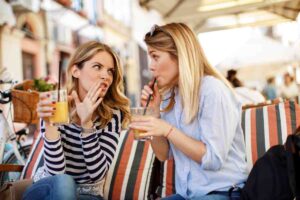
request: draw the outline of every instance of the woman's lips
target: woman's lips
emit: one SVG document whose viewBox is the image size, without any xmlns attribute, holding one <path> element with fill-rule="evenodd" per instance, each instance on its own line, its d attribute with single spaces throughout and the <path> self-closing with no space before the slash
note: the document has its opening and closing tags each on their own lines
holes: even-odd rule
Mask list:
<svg viewBox="0 0 300 200">
<path fill-rule="evenodd" d="M 108 87 L 108 84 L 103 82 L 103 83 L 100 84 L 100 88 L 105 89 L 105 91 Z"/>
</svg>

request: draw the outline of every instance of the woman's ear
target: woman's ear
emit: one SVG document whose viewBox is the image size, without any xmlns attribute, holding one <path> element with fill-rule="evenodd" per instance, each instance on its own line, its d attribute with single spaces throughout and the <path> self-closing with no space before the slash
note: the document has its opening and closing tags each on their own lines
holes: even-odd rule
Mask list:
<svg viewBox="0 0 300 200">
<path fill-rule="evenodd" d="M 79 78 L 80 74 L 80 69 L 75 65 L 73 65 L 71 69 L 71 73 L 73 77 L 78 78 Z"/>
</svg>

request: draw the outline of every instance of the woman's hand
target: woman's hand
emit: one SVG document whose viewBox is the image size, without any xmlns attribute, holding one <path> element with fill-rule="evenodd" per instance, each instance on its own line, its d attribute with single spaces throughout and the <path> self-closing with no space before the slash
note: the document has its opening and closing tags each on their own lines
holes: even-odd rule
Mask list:
<svg viewBox="0 0 300 200">
<path fill-rule="evenodd" d="M 150 81 L 148 85 L 145 85 L 142 91 L 141 98 L 141 103 L 143 107 L 145 107 L 149 96 L 152 95 L 151 99 L 148 106 L 153 108 L 156 116 L 159 117 L 160 110 L 161 96 L 158 88 L 157 83 L 153 83 L 153 79 L 152 81 Z M 154 84 L 153 90 L 152 91 L 151 86 Z"/>
<path fill-rule="evenodd" d="M 130 125 L 128 126 L 132 129 L 136 129 L 142 131 L 146 133 L 140 134 L 140 137 L 142 138 L 150 136 L 161 137 L 166 137 L 169 131 L 171 130 L 172 126 L 164 120 L 156 118 L 152 116 L 133 116 Z"/>
<path fill-rule="evenodd" d="M 48 140 L 52 140 L 54 141 L 58 139 L 59 137 L 59 132 L 58 132 L 56 127 L 50 124 L 49 119 L 49 118 L 54 116 L 55 108 L 55 102 L 53 102 L 50 100 L 51 94 L 48 92 L 42 92 L 44 93 L 40 93 L 38 105 L 37 103 L 37 113 L 38 117 L 42 118 L 45 124 L 45 128 L 46 128 L 45 132 L 45 136 Z"/>
<path fill-rule="evenodd" d="M 49 126 L 49 118 L 53 116 L 54 115 L 55 107 L 55 102 L 52 102 L 50 98 L 51 94 L 48 92 L 42 92 L 44 93 L 40 93 L 39 97 L 39 101 L 37 105 L 37 113 L 38 117 L 43 119 L 47 126 L 48 124 Z"/>
<path fill-rule="evenodd" d="M 83 100 L 83 101 L 80 100 L 76 91 L 73 91 L 72 94 L 73 99 L 75 102 L 76 107 L 76 111 L 80 119 L 82 127 L 87 128 L 91 128 L 92 120 L 93 113 L 102 101 L 104 97 L 100 97 L 100 95 L 102 91 L 101 85 L 101 81 L 99 81 L 95 83 L 90 89 Z"/>
</svg>

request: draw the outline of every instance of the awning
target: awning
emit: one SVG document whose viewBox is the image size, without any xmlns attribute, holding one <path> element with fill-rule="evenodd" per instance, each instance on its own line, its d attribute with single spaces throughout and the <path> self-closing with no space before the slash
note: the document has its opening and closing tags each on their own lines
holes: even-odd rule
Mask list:
<svg viewBox="0 0 300 200">
<path fill-rule="evenodd" d="M 300 0 L 167 0 L 139 0 L 140 5 L 149 9 L 154 9 L 161 13 L 166 22 L 183 22 L 188 24 L 197 32 L 203 32 L 248 26 L 270 26 L 275 24 L 293 20 L 296 19 L 300 10 Z"/>
</svg>

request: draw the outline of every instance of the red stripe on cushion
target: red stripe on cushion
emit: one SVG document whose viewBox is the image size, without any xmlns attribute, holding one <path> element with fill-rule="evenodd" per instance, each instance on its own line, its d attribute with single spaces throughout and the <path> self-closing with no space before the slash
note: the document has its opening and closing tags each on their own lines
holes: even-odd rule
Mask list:
<svg viewBox="0 0 300 200">
<path fill-rule="evenodd" d="M 134 190 L 134 199 L 138 200 L 139 196 L 139 192 L 141 184 L 143 173 L 145 170 L 144 171 L 145 165 L 145 161 L 146 163 L 147 156 L 149 149 L 149 144 L 151 143 L 147 142 L 146 142 L 144 147 L 142 157 L 140 162 L 137 176 L 135 185 Z"/>
<path fill-rule="evenodd" d="M 300 127 L 300 108 L 299 104 L 296 103 L 295 105 L 295 109 L 296 121 L 296 129 L 299 125 Z"/>
<path fill-rule="evenodd" d="M 278 144 L 278 134 L 277 125 L 276 110 L 275 106 L 272 105 L 267 107 L 268 116 L 269 130 L 269 137 L 270 147 L 271 147 Z"/>
<path fill-rule="evenodd" d="M 125 144 L 123 152 L 119 152 L 123 155 L 121 155 L 121 159 L 119 165 L 114 167 L 118 167 L 117 175 L 115 181 L 115 183 L 113 189 L 114 193 L 113 191 L 112 199 L 120 199 L 122 188 L 123 183 L 130 155 L 134 138 L 134 134 L 129 132 L 126 134 L 129 134 Z"/>
<path fill-rule="evenodd" d="M 251 145 L 252 159 L 252 163 L 255 163 L 258 157 L 257 149 L 256 130 L 256 109 L 251 109 Z"/>
<path fill-rule="evenodd" d="M 36 147 L 36 149 L 31 149 L 34 150 L 34 154 L 29 162 L 28 165 L 27 171 L 25 175 L 24 174 L 25 179 L 31 178 L 32 173 L 33 171 L 34 165 L 35 165 L 38 158 L 42 149 L 44 144 L 44 141 L 41 137 L 38 144 Z"/>
<path fill-rule="evenodd" d="M 34 132 L 32 145 L 31 146 L 31 150 L 32 152 L 32 148 L 34 147 L 34 145 L 39 137 L 40 132 L 41 131 L 37 128 Z"/>
<path fill-rule="evenodd" d="M 174 172 L 174 167 L 173 163 L 174 161 L 175 160 L 171 159 L 167 161 L 167 167 L 166 182 L 166 196 L 173 194 L 173 176 L 176 175 L 172 172 Z"/>
</svg>

